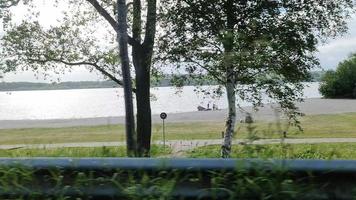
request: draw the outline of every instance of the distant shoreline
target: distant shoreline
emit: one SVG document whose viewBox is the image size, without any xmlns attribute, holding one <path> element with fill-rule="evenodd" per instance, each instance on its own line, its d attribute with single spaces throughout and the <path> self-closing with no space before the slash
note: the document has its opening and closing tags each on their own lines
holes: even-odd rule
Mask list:
<svg viewBox="0 0 356 200">
<path fill-rule="evenodd" d="M 49 83 L 22 82 L 0 82 L 0 92 L 5 92 L 26 91 L 31 91 L 54 90 L 62 90 L 85 89 L 93 89 L 116 88 L 122 88 L 116 82 L 108 80 L 109 81 L 87 81 L 71 82 Z M 171 83 L 171 78 L 166 78 L 156 82 L 152 82 L 150 87 L 175 87 Z M 196 85 L 195 81 L 190 80 L 183 86 L 192 86 Z M 207 81 L 203 85 L 216 85 L 216 83 Z"/>
<path fill-rule="evenodd" d="M 47 83 L 35 82 L 0 82 L 0 92 L 28 91 L 51 90 L 63 90 L 84 89 L 88 89 L 111 88 L 120 88 L 120 85 L 113 81 L 109 80 L 104 81 L 76 81 Z M 158 81 L 152 81 L 151 84 L 152 87 L 175 87 L 172 83 L 173 76 L 167 74 L 166 77 L 161 79 Z M 310 72 L 310 78 L 305 82 L 320 82 L 320 78 L 324 72 L 318 71 Z M 201 84 L 189 77 L 184 77 L 184 86 L 192 86 Z M 210 80 L 206 80 L 202 85 L 217 85 L 217 82 Z"/>
<path fill-rule="evenodd" d="M 1 90 L 1 88 L 0 87 L 0 92 L 4 93 L 21 92 L 39 91 L 57 91 L 74 90 L 83 90 L 106 89 L 122 89 L 122 87 L 120 86 L 116 86 L 114 87 L 100 87 L 82 88 L 67 88 L 49 89 L 33 89 L 15 90 Z M 150 88 L 161 88 L 174 87 L 176 86 L 154 86 Z M 190 86 L 195 86 L 193 85 L 187 85 L 183 87 Z"/>
<path fill-rule="evenodd" d="M 119 85 L 112 81 L 83 81 L 81 82 L 72 82 L 50 83 L 45 83 L 23 82 L 0 82 L 0 92 L 7 92 L 28 91 L 35 91 L 56 90 L 64 90 L 85 89 L 90 89 L 111 88 L 117 88 L 120 86 Z"/>
<path fill-rule="evenodd" d="M 64 127 L 87 126 L 112 125 L 117 124 L 124 124 L 124 117 L 99 117 L 97 118 L 62 119 L 36 120 L 0 120 L 0 129 L 32 128 L 57 128 Z M 316 98 L 312 99 L 306 99 L 304 103 L 297 104 L 301 111 L 307 115 L 332 114 L 347 113 L 356 112 L 356 100 L 338 99 L 325 99 Z M 224 123 L 226 116 L 227 110 L 214 111 L 200 111 L 181 113 L 169 113 L 166 122 L 169 123 L 174 123 L 207 122 L 211 121 Z M 264 121 L 276 121 L 275 111 L 268 106 L 265 106 L 256 113 L 253 112 L 251 107 L 243 107 L 245 111 L 253 113 L 253 117 L 257 120 Z M 158 115 L 153 115 L 152 119 L 153 123 L 161 123 L 161 120 Z M 245 114 L 240 111 L 238 113 L 238 121 L 244 118 Z"/>
</svg>

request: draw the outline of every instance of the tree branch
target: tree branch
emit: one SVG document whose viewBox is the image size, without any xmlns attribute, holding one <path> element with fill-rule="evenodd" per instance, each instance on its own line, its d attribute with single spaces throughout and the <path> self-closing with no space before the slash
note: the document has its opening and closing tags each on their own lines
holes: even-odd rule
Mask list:
<svg viewBox="0 0 356 200">
<path fill-rule="evenodd" d="M 200 63 L 189 58 L 186 58 L 188 62 L 189 62 L 193 63 L 206 70 L 206 71 L 210 73 L 210 75 L 211 75 L 219 81 L 219 82 L 223 83 L 226 81 L 223 81 L 218 75 L 217 76 L 215 72 L 214 74 L 214 71 L 205 66 Z"/>
<path fill-rule="evenodd" d="M 143 44 L 144 48 L 148 49 L 152 49 L 154 44 L 155 36 L 156 32 L 157 14 L 157 0 L 148 0 L 147 11 L 146 29 L 145 38 Z"/>
<path fill-rule="evenodd" d="M 21 1 L 19 0 L 10 0 L 6 1 L 2 3 L 0 3 L 0 8 L 10 8 L 12 6 L 16 5 Z"/>
<path fill-rule="evenodd" d="M 95 63 L 87 62 L 84 61 L 80 62 L 69 62 L 64 60 L 58 59 L 47 59 L 45 60 L 28 58 L 29 61 L 34 62 L 42 63 L 53 62 L 62 63 L 69 66 L 87 65 L 94 67 L 94 68 L 100 72 L 105 76 L 106 76 L 119 85 L 123 86 L 123 82 L 108 72 L 106 70 Z M 136 93 L 136 89 L 133 89 L 133 92 Z"/>
<path fill-rule="evenodd" d="M 133 0 L 133 16 L 132 29 L 133 39 L 138 42 L 141 43 L 141 38 L 142 26 L 141 11 L 142 7 L 141 4 L 141 0 Z"/>
<path fill-rule="evenodd" d="M 109 14 L 107 10 L 101 6 L 97 0 L 87 0 L 96 10 L 100 15 L 106 19 L 106 20 L 118 34 L 119 31 L 118 28 L 118 24 L 116 20 Z M 128 36 L 128 43 L 133 46 L 136 43 L 132 37 Z"/>
</svg>

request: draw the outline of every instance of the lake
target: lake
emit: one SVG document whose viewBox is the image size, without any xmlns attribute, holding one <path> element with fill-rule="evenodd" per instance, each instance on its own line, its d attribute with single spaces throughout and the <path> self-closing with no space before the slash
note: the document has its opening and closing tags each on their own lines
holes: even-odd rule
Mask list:
<svg viewBox="0 0 356 200">
<path fill-rule="evenodd" d="M 106 89 L 89 89 L 67 90 L 54 90 L 30 91 L 0 92 L 0 120 L 52 119 L 62 119 L 85 118 L 103 117 L 124 116 L 124 110 L 123 90 L 120 88 L 108 88 Z M 178 91 L 174 88 L 168 87 L 152 88 L 151 93 L 153 94 L 152 101 L 152 113 L 157 114 L 162 112 L 173 113 L 196 111 L 199 105 L 206 107 L 208 103 L 215 104 L 221 109 L 226 108 L 227 102 L 225 94 L 221 98 L 215 99 L 207 97 L 202 94 L 196 94 L 194 86 L 186 86 Z M 305 83 L 307 86 L 304 91 L 304 98 L 319 98 L 321 96 L 318 90 L 319 83 Z M 241 106 L 249 106 L 248 102 L 240 102 Z"/>
</svg>

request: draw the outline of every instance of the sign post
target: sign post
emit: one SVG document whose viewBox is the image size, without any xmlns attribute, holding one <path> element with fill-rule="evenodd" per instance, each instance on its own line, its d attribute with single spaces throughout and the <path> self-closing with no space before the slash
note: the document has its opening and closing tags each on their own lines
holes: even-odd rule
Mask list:
<svg viewBox="0 0 356 200">
<path fill-rule="evenodd" d="M 163 111 L 160 115 L 161 120 L 162 118 L 163 126 L 163 138 L 164 152 L 165 150 L 165 119 L 167 118 L 167 114 L 164 112 Z"/>
</svg>

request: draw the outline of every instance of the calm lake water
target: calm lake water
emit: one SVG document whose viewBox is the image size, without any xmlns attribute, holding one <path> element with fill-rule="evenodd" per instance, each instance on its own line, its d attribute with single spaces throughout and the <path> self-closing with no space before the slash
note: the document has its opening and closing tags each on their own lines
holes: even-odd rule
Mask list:
<svg viewBox="0 0 356 200">
<path fill-rule="evenodd" d="M 47 119 L 61 119 L 84 118 L 120 116 L 124 115 L 123 89 L 107 88 L 109 89 L 91 89 L 69 90 L 33 91 L 0 92 L 0 120 Z M 227 101 L 225 95 L 218 99 L 213 99 L 200 94 L 196 94 L 194 86 L 185 86 L 177 93 L 177 89 L 168 87 L 152 88 L 151 93 L 154 95 L 152 99 L 152 110 L 153 114 L 157 114 L 161 112 L 174 113 L 196 111 L 199 104 L 206 107 L 208 103 L 218 105 L 219 108 L 227 108 Z M 317 98 L 322 96 L 318 91 L 319 83 L 306 83 L 306 87 L 304 93 L 305 98 Z M 241 102 L 242 107 L 250 105 L 245 102 Z"/>
</svg>

